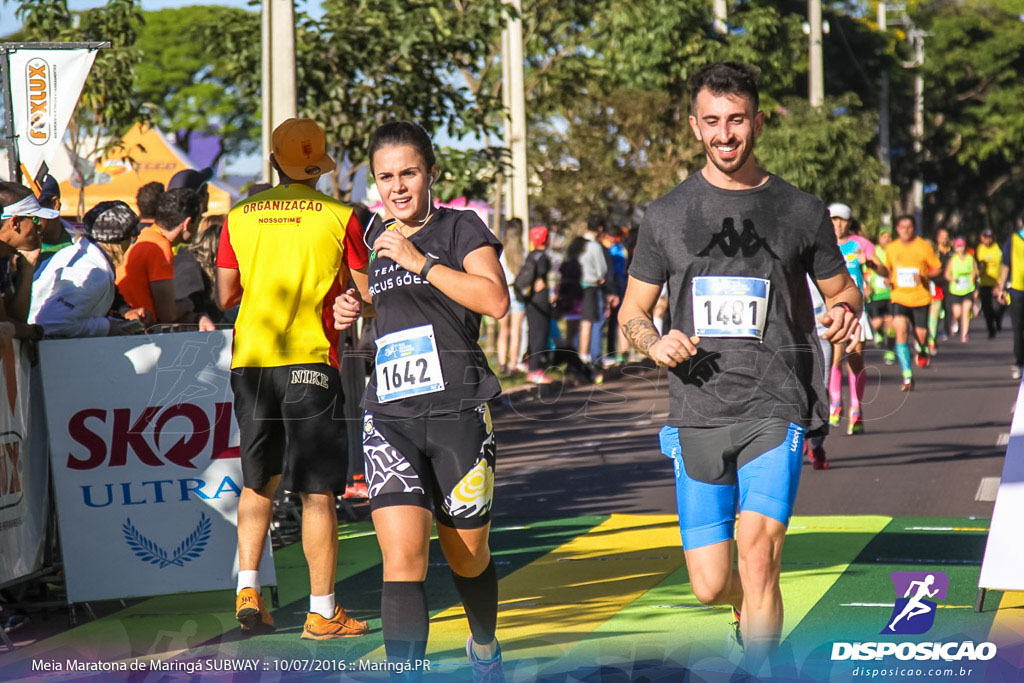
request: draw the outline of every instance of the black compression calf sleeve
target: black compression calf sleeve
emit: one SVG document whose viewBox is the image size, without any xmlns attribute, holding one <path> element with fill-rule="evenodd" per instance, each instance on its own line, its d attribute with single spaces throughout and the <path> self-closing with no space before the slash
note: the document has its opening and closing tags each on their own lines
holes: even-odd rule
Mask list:
<svg viewBox="0 0 1024 683">
<path fill-rule="evenodd" d="M 424 581 L 408 582 L 384 581 L 381 602 L 382 633 L 388 661 L 399 662 L 422 660 L 424 656 L 429 629 L 429 616 Z"/>
<path fill-rule="evenodd" d="M 452 571 L 453 580 L 465 610 L 474 642 L 483 645 L 489 644 L 494 640 L 497 620 L 498 583 L 493 557 L 480 575 L 475 577 L 463 577 Z"/>
</svg>

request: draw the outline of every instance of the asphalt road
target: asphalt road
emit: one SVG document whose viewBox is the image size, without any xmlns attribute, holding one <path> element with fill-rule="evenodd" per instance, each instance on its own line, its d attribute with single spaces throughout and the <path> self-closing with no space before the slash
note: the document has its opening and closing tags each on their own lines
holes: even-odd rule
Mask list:
<svg viewBox="0 0 1024 683">
<path fill-rule="evenodd" d="M 952 341 L 942 344 L 930 368 L 915 371 L 916 388 L 912 393 L 899 392 L 899 366 L 885 366 L 881 352 L 867 348 L 868 383 L 864 407 L 866 430 L 863 435 L 847 436 L 845 418 L 824 444 L 832 467 L 823 471 L 804 468 L 795 514 L 869 514 L 927 516 L 990 517 L 1019 383 L 1009 378 L 1012 353 L 1009 330 L 992 340 L 986 339 L 981 322 L 976 320 L 969 344 Z M 499 516 L 538 516 L 675 511 L 674 482 L 671 461 L 659 452 L 657 434 L 668 413 L 666 376 L 655 369 L 628 367 L 624 376 L 606 381 L 602 386 L 583 386 L 514 401 L 493 413 L 499 442 L 495 513 Z"/>
</svg>

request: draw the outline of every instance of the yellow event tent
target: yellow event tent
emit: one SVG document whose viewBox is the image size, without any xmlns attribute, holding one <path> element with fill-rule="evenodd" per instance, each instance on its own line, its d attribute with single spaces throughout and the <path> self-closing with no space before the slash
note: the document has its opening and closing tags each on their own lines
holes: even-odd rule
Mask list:
<svg viewBox="0 0 1024 683">
<path fill-rule="evenodd" d="M 85 200 L 83 213 L 101 201 L 118 200 L 126 202 L 136 210 L 135 199 L 137 191 L 143 185 L 155 181 L 166 185 L 176 172 L 189 168 L 195 168 L 184 153 L 166 138 L 160 130 L 154 127 L 145 127 L 137 123 L 122 139 L 121 148 L 117 148 L 106 158 L 96 163 L 91 182 L 84 187 Z M 63 214 L 73 215 L 78 207 L 81 182 L 70 161 L 57 160 L 50 172 L 60 183 Z M 209 214 L 226 214 L 233 203 L 232 193 L 228 186 L 213 180 L 209 185 Z"/>
</svg>

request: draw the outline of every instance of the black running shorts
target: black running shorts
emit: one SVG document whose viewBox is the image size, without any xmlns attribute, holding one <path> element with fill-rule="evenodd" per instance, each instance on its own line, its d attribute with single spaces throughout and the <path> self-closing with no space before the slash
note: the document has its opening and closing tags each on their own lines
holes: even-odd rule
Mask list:
<svg viewBox="0 0 1024 683">
<path fill-rule="evenodd" d="M 902 316 L 908 318 L 915 328 L 928 329 L 928 318 L 930 305 L 911 307 L 905 306 L 901 304 L 893 302 L 891 308 L 893 316 Z"/>
<path fill-rule="evenodd" d="M 583 293 L 581 309 L 581 319 L 594 322 L 599 322 L 603 319 L 601 315 L 602 311 L 600 303 L 600 299 L 603 295 L 603 290 L 601 286 L 585 287 Z M 581 350 L 586 352 L 589 350 Z"/>
<path fill-rule="evenodd" d="M 438 523 L 449 527 L 471 529 L 483 527 L 490 521 L 492 504 L 496 448 L 489 409 L 485 403 L 468 411 L 416 418 L 396 418 L 364 412 L 363 433 L 363 454 L 371 511 L 389 506 L 410 505 L 432 510 Z"/>
<path fill-rule="evenodd" d="M 326 364 L 301 364 L 268 368 L 250 367 L 232 369 L 231 384 L 234 395 L 234 411 L 240 428 L 243 481 L 247 488 L 262 489 L 274 475 L 282 475 L 281 486 L 287 491 L 312 493 L 344 491 L 347 474 L 346 425 L 342 410 L 343 398 L 338 370 Z"/>
<path fill-rule="evenodd" d="M 891 314 L 891 305 L 889 299 L 881 299 L 879 300 L 871 301 L 866 304 L 868 316 L 872 320 L 884 317 Z"/>
</svg>

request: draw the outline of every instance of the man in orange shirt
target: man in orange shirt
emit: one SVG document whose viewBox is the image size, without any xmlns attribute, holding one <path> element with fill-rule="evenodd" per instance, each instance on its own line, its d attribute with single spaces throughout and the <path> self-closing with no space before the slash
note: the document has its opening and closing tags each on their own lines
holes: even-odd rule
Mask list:
<svg viewBox="0 0 1024 683">
<path fill-rule="evenodd" d="M 187 323 L 198 322 L 200 331 L 211 331 L 215 329 L 211 319 L 204 313 L 197 317 L 193 312 L 191 302 L 186 299 L 176 301 L 174 297 L 174 263 L 173 246 L 191 240 L 200 215 L 199 198 L 193 190 L 182 188 L 163 193 L 158 200 L 153 224 L 143 229 L 135 242 L 126 253 L 124 262 L 118 270 L 116 282 L 118 290 L 131 308 L 143 308 L 150 312 L 157 323 Z"/>
<path fill-rule="evenodd" d="M 908 341 L 910 327 L 913 326 L 918 346 L 917 361 L 919 367 L 927 367 L 930 362 L 927 343 L 928 333 L 928 316 L 932 298 L 927 284 L 942 271 L 942 265 L 932 246 L 925 240 L 915 234 L 915 222 L 912 216 L 902 216 L 897 220 L 896 229 L 899 238 L 888 245 L 885 253 L 887 267 L 879 266 L 875 269 L 883 276 L 888 276 L 892 282 L 891 301 L 893 320 L 896 336 L 896 353 L 901 367 L 903 379 L 901 391 L 913 390 L 913 379 Z"/>
</svg>

